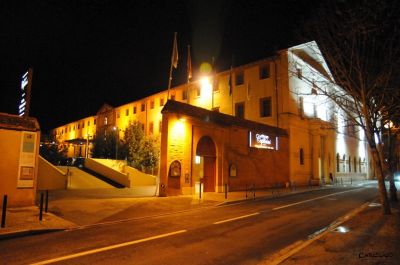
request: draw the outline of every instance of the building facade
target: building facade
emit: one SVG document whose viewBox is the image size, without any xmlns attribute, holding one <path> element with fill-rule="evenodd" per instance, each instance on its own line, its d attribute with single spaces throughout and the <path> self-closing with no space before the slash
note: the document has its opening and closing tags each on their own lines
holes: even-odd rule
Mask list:
<svg viewBox="0 0 400 265">
<path fill-rule="evenodd" d="M 217 150 L 229 150 L 240 153 L 239 149 L 246 149 L 253 159 L 278 156 L 285 153 L 284 167 L 277 162 L 263 162 L 267 166 L 260 170 L 238 170 L 243 162 L 235 161 L 230 155 L 224 156 L 216 164 L 212 191 L 220 191 L 227 182 L 241 189 L 252 181 L 241 182 L 239 172 L 245 172 L 246 176 L 260 172 L 269 172 L 268 178 L 275 178 L 270 173 L 272 168 L 278 168 L 282 176 L 273 181 L 263 180 L 264 176 L 253 176 L 259 186 L 270 186 L 276 182 L 294 182 L 298 185 L 305 185 L 312 180 L 318 182 L 330 182 L 334 177 L 349 178 L 371 178 L 367 149 L 362 132 L 347 122 L 345 117 L 334 103 L 317 91 L 316 84 L 333 79 L 322 56 L 314 51 L 319 49 L 314 41 L 278 51 L 275 56 L 208 76 L 202 76 L 197 80 L 117 107 L 104 105 L 95 116 L 85 118 L 59 127 L 53 130 L 55 138 L 69 146 L 69 156 L 88 156 L 89 140 L 99 131 L 105 128 L 112 128 L 118 131 L 119 138 L 123 137 L 124 130 L 131 121 L 138 121 L 142 124 L 145 134 L 158 136 L 161 140 L 160 185 L 166 187 L 173 186 L 181 193 L 196 193 L 196 183 L 202 181 L 195 176 L 198 142 L 205 141 Z M 185 154 L 172 160 L 168 155 L 168 150 L 177 146 L 172 138 L 169 125 L 180 115 L 184 115 L 190 122 L 191 144 L 182 146 Z M 266 151 L 256 152 L 256 147 L 250 146 L 251 133 L 268 135 L 271 131 L 278 130 L 280 140 L 285 148 L 277 150 L 279 155 Z M 228 125 L 215 122 L 206 123 L 195 115 L 188 115 L 193 112 L 190 106 L 208 111 L 203 114 L 207 117 L 220 114 L 228 120 L 237 125 L 238 134 L 235 135 Z M 170 164 L 175 161 L 181 162 L 181 174 L 178 180 L 169 178 Z M 169 99 L 179 104 L 184 103 L 181 107 L 189 113 L 170 112 L 174 108 L 173 104 L 163 111 L 169 94 Z M 229 179 L 223 172 L 228 171 L 233 162 L 237 167 L 237 178 Z M 223 140 L 228 138 L 235 142 L 245 141 L 238 146 L 222 144 Z M 260 126 L 261 131 L 254 130 L 255 126 Z"/>
</svg>

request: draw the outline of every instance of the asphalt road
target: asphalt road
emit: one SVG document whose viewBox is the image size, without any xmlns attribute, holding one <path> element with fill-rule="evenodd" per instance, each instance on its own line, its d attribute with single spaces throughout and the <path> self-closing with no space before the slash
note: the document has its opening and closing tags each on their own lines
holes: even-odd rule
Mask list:
<svg viewBox="0 0 400 265">
<path fill-rule="evenodd" d="M 249 201 L 221 206 L 204 208 L 185 212 L 119 222 L 54 233 L 0 241 L 0 264 L 157 264 L 257 264 L 278 251 L 300 240 L 306 240 L 309 236 L 326 227 L 340 217 L 367 202 L 374 200 L 378 195 L 375 187 L 362 187 L 360 188 L 337 188 L 320 190 L 273 199 Z"/>
</svg>

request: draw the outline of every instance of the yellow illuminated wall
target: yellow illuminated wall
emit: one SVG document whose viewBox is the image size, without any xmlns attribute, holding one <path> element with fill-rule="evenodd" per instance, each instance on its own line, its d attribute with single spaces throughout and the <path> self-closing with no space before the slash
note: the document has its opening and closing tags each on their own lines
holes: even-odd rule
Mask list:
<svg viewBox="0 0 400 265">
<path fill-rule="evenodd" d="M 356 140 L 348 135 L 334 131 L 330 125 L 335 109 L 332 103 L 323 96 L 312 94 L 312 87 L 309 82 L 305 82 L 305 78 L 314 78 L 316 83 L 331 78 L 329 71 L 323 58 L 318 56 L 311 60 L 310 46 L 316 47 L 315 41 L 305 44 L 278 51 L 276 56 L 241 66 L 209 76 L 198 76 L 195 81 L 172 88 L 169 93 L 171 99 L 207 109 L 235 116 L 235 106 L 239 103 L 244 104 L 244 118 L 261 123 L 286 129 L 289 133 L 289 164 L 291 180 L 305 182 L 310 178 L 319 179 L 323 178 L 327 179 L 330 174 L 336 175 L 336 154 L 364 158 L 368 161 L 364 142 Z M 168 91 L 164 90 L 153 95 L 114 108 L 116 120 L 112 125 L 119 129 L 119 137 L 123 139 L 124 131 L 130 121 L 138 121 L 142 124 L 146 134 L 160 135 L 162 120 L 161 111 L 167 100 Z M 86 139 L 88 135 L 96 134 L 95 115 L 78 121 L 66 124 L 55 129 L 55 136 L 62 141 L 77 139 Z M 270 103 L 269 115 L 261 116 L 261 103 L 262 99 L 268 99 Z M 304 153 L 304 165 L 299 163 L 300 148 Z M 311 70 L 322 73 L 315 77 Z M 340 150 L 343 145 L 347 146 L 347 150 Z M 236 82 L 242 77 L 242 82 Z"/>
</svg>

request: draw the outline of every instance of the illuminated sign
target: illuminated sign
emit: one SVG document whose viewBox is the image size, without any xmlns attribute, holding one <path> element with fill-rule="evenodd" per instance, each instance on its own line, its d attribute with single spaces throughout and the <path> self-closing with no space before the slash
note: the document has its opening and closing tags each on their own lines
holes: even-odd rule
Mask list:
<svg viewBox="0 0 400 265">
<path fill-rule="evenodd" d="M 19 116 L 29 116 L 30 94 L 32 75 L 32 70 L 31 68 L 26 72 L 25 72 L 21 79 L 21 99 L 20 103 L 18 107 L 18 112 Z"/>
<path fill-rule="evenodd" d="M 249 146 L 252 147 L 256 148 L 274 150 L 278 150 L 278 137 L 272 136 L 267 134 L 254 132 L 250 131 L 249 134 Z"/>
</svg>

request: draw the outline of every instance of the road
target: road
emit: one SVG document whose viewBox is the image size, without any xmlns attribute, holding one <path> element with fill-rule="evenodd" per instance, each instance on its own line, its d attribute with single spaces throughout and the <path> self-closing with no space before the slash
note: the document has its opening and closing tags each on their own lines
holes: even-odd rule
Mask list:
<svg viewBox="0 0 400 265">
<path fill-rule="evenodd" d="M 374 200 L 377 196 L 376 187 L 336 188 L 321 190 L 272 199 L 248 201 L 159 216 L 134 219 L 54 233 L 0 241 L 0 264 L 161 264 L 257 264 L 278 251 L 300 240 L 306 240 L 311 235 L 330 225 L 333 221 L 365 203 Z"/>
</svg>

